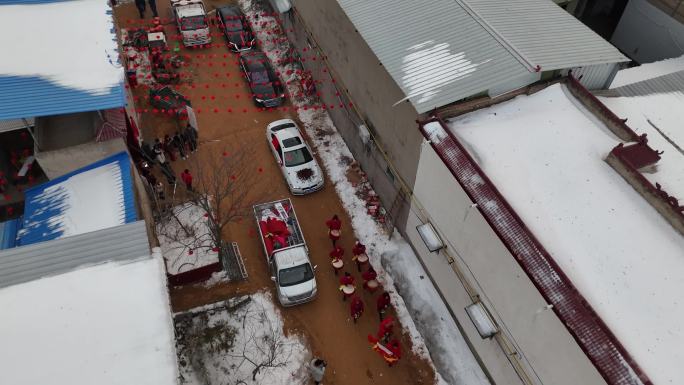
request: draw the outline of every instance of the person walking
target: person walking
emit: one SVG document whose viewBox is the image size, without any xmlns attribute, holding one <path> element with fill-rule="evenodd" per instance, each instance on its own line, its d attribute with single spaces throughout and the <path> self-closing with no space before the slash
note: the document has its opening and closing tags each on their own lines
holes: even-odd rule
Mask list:
<svg viewBox="0 0 684 385">
<path fill-rule="evenodd" d="M 319 358 L 315 358 L 310 361 L 309 366 L 309 371 L 314 382 L 314 384 L 318 385 L 322 384 L 322 382 L 327 364 L 325 361 Z"/>
<path fill-rule="evenodd" d="M 332 218 L 325 222 L 329 229 L 329 237 L 332 242 L 334 248 L 337 241 L 341 235 L 341 226 L 342 224 L 336 213 Z"/>
<path fill-rule="evenodd" d="M 189 124 L 186 127 L 184 132 L 186 137 L 187 137 L 189 148 L 192 153 L 196 152 L 197 148 L 198 134 L 196 130 Z"/>
<path fill-rule="evenodd" d="M 376 335 L 377 339 L 383 342 L 383 343 L 387 343 L 392 335 L 394 323 L 394 319 L 390 316 L 381 321 Z"/>
<path fill-rule="evenodd" d="M 185 142 L 183 138 L 179 132 L 176 132 L 176 133 L 173 137 L 172 141 L 174 146 L 179 152 L 181 159 L 186 159 L 187 157 L 186 151 Z"/>
<path fill-rule="evenodd" d="M 350 313 L 354 323 L 356 323 L 358 318 L 363 314 L 364 310 L 364 304 L 360 297 L 356 296 L 355 295 L 352 299 L 350 306 Z"/>
<path fill-rule="evenodd" d="M 362 270 L 362 266 L 368 262 L 368 257 L 366 253 L 366 246 L 361 243 L 357 240 L 352 250 L 353 255 L 352 260 L 356 262 L 358 271 L 361 272 Z"/>
<path fill-rule="evenodd" d="M 371 265 L 368 270 L 361 275 L 364 281 L 363 288 L 371 293 L 371 294 L 375 292 L 379 286 L 377 279 L 377 274 Z"/>
<path fill-rule="evenodd" d="M 145 0 L 135 0 L 135 4 L 139 12 L 140 16 L 141 19 L 145 17 L 145 13 L 146 7 Z M 149 5 L 154 17 L 158 17 L 158 14 L 156 6 L 156 0 L 148 0 Z"/>
<path fill-rule="evenodd" d="M 334 271 L 335 275 L 338 275 L 339 269 L 343 268 L 344 264 L 342 259 L 344 254 L 344 249 L 338 245 L 339 246 L 335 246 L 329 254 Z"/>
<path fill-rule="evenodd" d="M 376 302 L 376 305 L 379 316 L 380 321 L 382 321 L 385 314 L 391 303 L 390 298 L 390 296 L 388 292 L 383 292 L 378 298 Z"/>
<path fill-rule="evenodd" d="M 163 144 L 161 142 L 159 138 L 155 138 L 155 143 L 153 149 L 157 162 L 163 167 L 167 162 L 166 158 L 164 154 Z"/>
<path fill-rule="evenodd" d="M 354 294 L 355 290 L 354 282 L 354 278 L 349 272 L 345 272 L 343 276 L 339 279 L 340 285 L 340 290 L 343 294 L 342 300 L 346 302 L 346 299 Z"/>
<path fill-rule="evenodd" d="M 166 134 L 163 141 L 162 146 L 163 150 L 170 160 L 172 162 L 176 161 L 175 148 L 173 144 L 173 139 L 167 134 Z"/>
<path fill-rule="evenodd" d="M 193 179 L 192 175 L 189 170 L 190 169 L 185 169 L 181 174 L 181 179 L 185 184 L 188 191 L 193 191 L 193 189 L 192 185 Z"/>
</svg>

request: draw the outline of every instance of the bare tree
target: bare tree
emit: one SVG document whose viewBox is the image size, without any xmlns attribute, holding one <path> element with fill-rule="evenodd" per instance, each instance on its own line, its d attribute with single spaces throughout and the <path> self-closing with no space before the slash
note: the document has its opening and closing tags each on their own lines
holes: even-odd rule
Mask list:
<svg viewBox="0 0 684 385">
<path fill-rule="evenodd" d="M 223 240 L 223 234 L 229 224 L 250 214 L 252 206 L 263 199 L 268 192 L 262 187 L 258 188 L 259 176 L 256 159 L 248 146 L 241 146 L 233 151 L 217 151 L 207 149 L 196 156 L 192 156 L 187 167 L 193 176 L 193 190 L 186 193 L 186 203 L 166 211 L 166 215 L 157 227 L 159 235 L 171 240 L 183 252 L 191 253 L 210 249 L 217 252 L 225 262 L 225 267 L 230 279 L 240 279 L 242 276 L 240 267 L 232 252 Z M 206 221 L 206 226 L 197 226 L 197 222 L 185 220 L 184 210 L 201 210 L 201 217 L 194 220 Z M 200 227 L 206 228 L 201 232 Z"/>
</svg>

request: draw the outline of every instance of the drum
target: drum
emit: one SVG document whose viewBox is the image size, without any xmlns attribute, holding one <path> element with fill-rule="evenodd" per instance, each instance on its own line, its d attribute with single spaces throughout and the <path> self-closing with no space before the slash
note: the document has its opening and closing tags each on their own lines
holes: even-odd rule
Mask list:
<svg viewBox="0 0 684 385">
<path fill-rule="evenodd" d="M 346 295 L 350 295 L 354 293 L 355 289 L 356 288 L 352 285 L 344 285 L 342 288 L 342 292 Z"/>
<path fill-rule="evenodd" d="M 360 263 L 364 263 L 368 262 L 368 258 L 367 254 L 364 253 L 357 256 L 357 262 Z"/>
<path fill-rule="evenodd" d="M 368 280 L 366 284 L 369 289 L 374 290 L 378 288 L 379 287 L 379 283 L 377 280 L 373 279 L 374 280 Z"/>
<path fill-rule="evenodd" d="M 332 262 L 332 266 L 336 269 L 341 269 L 344 265 L 342 259 L 333 259 Z"/>
<path fill-rule="evenodd" d="M 331 229 L 329 233 L 330 237 L 335 238 L 339 238 L 340 236 L 340 230 Z"/>
</svg>

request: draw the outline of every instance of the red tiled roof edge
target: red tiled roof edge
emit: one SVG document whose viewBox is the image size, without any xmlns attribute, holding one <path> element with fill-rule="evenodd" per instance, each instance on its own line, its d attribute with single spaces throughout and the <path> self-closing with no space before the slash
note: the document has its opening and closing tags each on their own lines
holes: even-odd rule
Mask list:
<svg viewBox="0 0 684 385">
<path fill-rule="evenodd" d="M 651 381 L 592 308 L 521 219 L 441 118 L 435 117 L 422 122 L 417 120 L 421 132 L 461 186 L 497 235 L 514 257 L 548 303 L 553 305 L 553 310 L 608 384 L 613 385 L 654 385 Z M 424 125 L 430 122 L 439 122 L 447 135 L 441 141 L 431 141 L 429 133 L 425 131 Z"/>
</svg>

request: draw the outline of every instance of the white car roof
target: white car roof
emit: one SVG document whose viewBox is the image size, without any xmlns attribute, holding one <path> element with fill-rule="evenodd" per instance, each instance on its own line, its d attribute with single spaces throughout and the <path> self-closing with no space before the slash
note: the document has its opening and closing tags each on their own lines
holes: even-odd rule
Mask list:
<svg viewBox="0 0 684 385">
<path fill-rule="evenodd" d="M 301 265 L 309 262 L 308 258 L 305 251 L 305 249 L 302 245 L 302 247 L 297 247 L 280 251 L 276 251 L 274 256 L 277 265 L 280 269 L 289 268 Z"/>
</svg>

